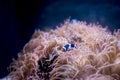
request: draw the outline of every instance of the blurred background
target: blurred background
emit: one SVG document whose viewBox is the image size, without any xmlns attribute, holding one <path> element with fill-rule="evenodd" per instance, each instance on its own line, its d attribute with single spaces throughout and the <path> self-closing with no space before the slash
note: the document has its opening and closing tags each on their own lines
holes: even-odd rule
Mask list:
<svg viewBox="0 0 120 80">
<path fill-rule="evenodd" d="M 103 27 L 110 26 L 108 27 L 112 32 L 115 28 L 116 29 L 120 28 L 120 0 L 0 0 L 0 78 L 4 77 L 4 76 L 8 75 L 9 71 L 8 73 L 7 68 L 12 61 L 12 57 L 13 58 L 17 59 L 17 53 L 21 51 L 24 45 L 28 42 L 35 30 L 36 29 L 47 30 L 51 28 L 54 28 L 68 18 L 82 21 L 86 21 L 88 23 L 98 23 L 102 25 Z"/>
</svg>

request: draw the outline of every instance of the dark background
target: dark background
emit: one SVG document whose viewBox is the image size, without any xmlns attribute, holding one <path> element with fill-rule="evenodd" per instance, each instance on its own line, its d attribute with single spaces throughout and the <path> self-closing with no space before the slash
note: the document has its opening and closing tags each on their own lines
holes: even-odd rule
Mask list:
<svg viewBox="0 0 120 80">
<path fill-rule="evenodd" d="M 116 29 L 120 28 L 120 1 L 118 0 L 2 0 L 4 1 L 0 1 L 0 78 L 4 77 L 5 76 L 8 74 L 7 68 L 12 61 L 12 57 L 13 58 L 17 59 L 17 53 L 20 52 L 23 47 L 29 40 L 35 29 L 37 29 L 46 30 L 51 28 L 55 28 L 55 26 L 60 24 L 60 23 L 64 22 L 64 20 L 70 17 L 72 19 L 76 19 L 81 21 L 85 21 L 88 23 L 100 23 L 103 27 L 108 26 L 112 32 L 115 28 Z"/>
</svg>

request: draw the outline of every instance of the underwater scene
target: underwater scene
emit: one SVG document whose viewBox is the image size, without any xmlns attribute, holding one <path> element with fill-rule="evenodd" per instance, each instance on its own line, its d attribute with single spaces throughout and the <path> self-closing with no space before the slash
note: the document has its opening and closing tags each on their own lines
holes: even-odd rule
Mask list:
<svg viewBox="0 0 120 80">
<path fill-rule="evenodd" d="M 120 1 L 116 0 L 108 0 L 104 1 L 104 0 L 99 1 L 95 0 L 71 0 L 67 1 L 63 0 L 38 0 L 25 2 L 21 1 L 16 1 L 6 1 L 1 7 L 5 9 L 0 15 L 2 16 L 1 23 L 2 28 L 0 32 L 3 39 L 1 41 L 1 52 L 0 65 L 1 63 L 0 72 L 0 80 L 120 80 L 120 14 Z M 3 4 L 2 1 L 0 4 Z"/>
</svg>

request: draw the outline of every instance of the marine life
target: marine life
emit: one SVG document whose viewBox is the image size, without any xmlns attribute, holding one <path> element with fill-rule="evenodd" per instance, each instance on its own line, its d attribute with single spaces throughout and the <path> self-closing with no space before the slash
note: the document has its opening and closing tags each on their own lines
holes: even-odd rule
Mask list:
<svg viewBox="0 0 120 80">
<path fill-rule="evenodd" d="M 76 47 L 75 46 L 74 44 L 67 43 L 69 44 L 66 44 L 63 48 L 65 52 Z"/>
<path fill-rule="evenodd" d="M 120 51 L 120 41 L 118 41 L 118 48 Z"/>
<path fill-rule="evenodd" d="M 44 31 L 36 30 L 29 42 L 25 45 L 23 49 L 18 55 L 18 59 L 13 61 L 10 66 L 10 74 L 7 76 L 9 77 L 13 80 L 120 80 L 120 35 L 120 30 L 116 31 L 114 36 L 107 28 L 103 28 L 101 25 L 95 24 L 86 24 L 86 22 L 76 21 L 76 20 L 71 23 L 70 21 L 66 21 L 66 22 L 55 29 L 56 30 Z"/>
</svg>

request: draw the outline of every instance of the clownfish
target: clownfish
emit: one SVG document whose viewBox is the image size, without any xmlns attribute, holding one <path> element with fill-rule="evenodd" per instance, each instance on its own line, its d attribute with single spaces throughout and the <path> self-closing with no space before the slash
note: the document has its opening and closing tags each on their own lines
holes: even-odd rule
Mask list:
<svg viewBox="0 0 120 80">
<path fill-rule="evenodd" d="M 67 43 L 69 44 L 64 45 L 63 48 L 64 53 L 65 52 L 74 48 L 75 48 L 77 47 L 73 44 Z"/>
</svg>

